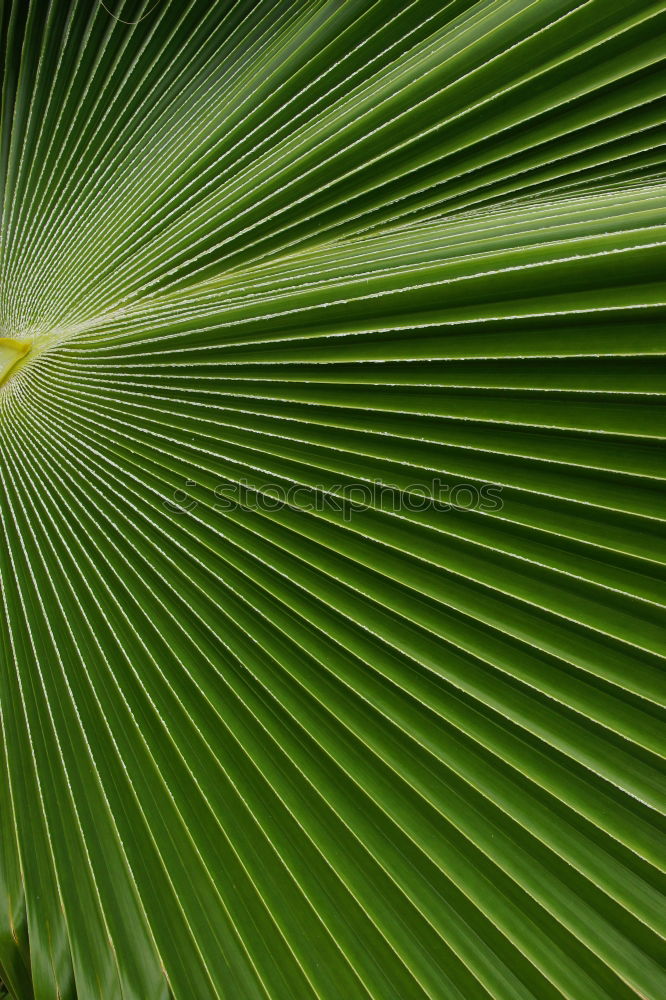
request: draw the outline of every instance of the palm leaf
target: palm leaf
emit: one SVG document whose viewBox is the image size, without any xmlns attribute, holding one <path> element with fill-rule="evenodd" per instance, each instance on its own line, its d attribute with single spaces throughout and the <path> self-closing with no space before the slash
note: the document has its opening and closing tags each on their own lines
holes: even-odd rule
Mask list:
<svg viewBox="0 0 666 1000">
<path fill-rule="evenodd" d="M 665 511 L 663 493 L 664 199 L 664 2 L 613 0 L 251 0 L 8 0 L 2 6 L 0 461 L 2 560 L 0 975 L 12 1000 L 426 1000 L 658 1000 L 665 995 L 663 696 Z"/>
</svg>

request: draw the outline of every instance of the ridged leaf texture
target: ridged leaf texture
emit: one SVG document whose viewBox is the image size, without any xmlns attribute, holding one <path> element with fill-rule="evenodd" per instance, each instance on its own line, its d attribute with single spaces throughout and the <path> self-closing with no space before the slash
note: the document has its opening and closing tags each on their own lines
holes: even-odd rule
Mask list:
<svg viewBox="0 0 666 1000">
<path fill-rule="evenodd" d="M 0 488 L 1 532 L 0 979 L 13 1000 L 664 1000 L 664 519 L 666 3 L 630 0 L 4 0 L 1 6 Z"/>
</svg>

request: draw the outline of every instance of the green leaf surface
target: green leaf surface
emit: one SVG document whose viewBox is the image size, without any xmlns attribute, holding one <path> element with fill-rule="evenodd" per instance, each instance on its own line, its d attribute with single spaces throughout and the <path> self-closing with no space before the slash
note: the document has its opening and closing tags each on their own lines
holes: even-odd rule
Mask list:
<svg viewBox="0 0 666 1000">
<path fill-rule="evenodd" d="M 658 1000 L 666 995 L 665 567 L 666 223 L 666 3 L 647 0 L 5 0 L 0 3 L 0 574 L 0 995 L 25 1000 Z"/>
</svg>

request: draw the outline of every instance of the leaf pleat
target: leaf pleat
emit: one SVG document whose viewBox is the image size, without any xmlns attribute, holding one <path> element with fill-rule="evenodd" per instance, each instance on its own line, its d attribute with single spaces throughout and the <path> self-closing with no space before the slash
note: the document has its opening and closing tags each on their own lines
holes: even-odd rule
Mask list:
<svg viewBox="0 0 666 1000">
<path fill-rule="evenodd" d="M 112 0 L 6 0 L 0 7 L 0 571 L 0 987 L 14 1000 L 658 1000 L 666 994 L 665 570 L 666 218 L 666 5 L 660 0 Z"/>
</svg>

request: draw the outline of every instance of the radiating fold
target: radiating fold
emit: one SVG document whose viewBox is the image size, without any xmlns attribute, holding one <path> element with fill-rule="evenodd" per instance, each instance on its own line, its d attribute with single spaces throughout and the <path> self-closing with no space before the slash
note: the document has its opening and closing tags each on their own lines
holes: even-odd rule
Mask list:
<svg viewBox="0 0 666 1000">
<path fill-rule="evenodd" d="M 0 322 L 0 734 L 0 981 L 15 1000 L 660 1000 L 664 993 L 664 625 L 666 542 L 663 490 L 665 284 L 664 3 L 650 0 L 410 0 L 259 0 L 10 1 L 2 7 Z"/>
</svg>

